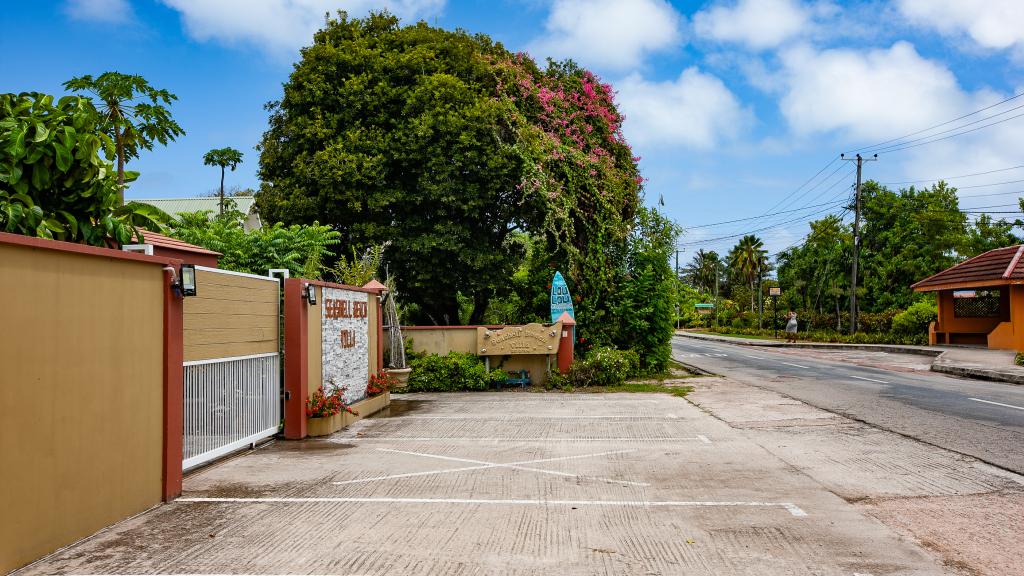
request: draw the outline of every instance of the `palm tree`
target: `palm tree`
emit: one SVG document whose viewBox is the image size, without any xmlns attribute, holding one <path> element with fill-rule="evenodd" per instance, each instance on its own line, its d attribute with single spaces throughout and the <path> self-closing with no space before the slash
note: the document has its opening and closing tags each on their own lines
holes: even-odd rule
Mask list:
<svg viewBox="0 0 1024 576">
<path fill-rule="evenodd" d="M 225 169 L 230 168 L 233 172 L 242 159 L 243 154 L 239 151 L 230 147 L 219 149 L 212 149 L 204 155 L 204 164 L 210 166 L 219 166 L 221 169 L 220 190 L 219 194 L 220 200 L 219 206 L 220 210 L 220 214 L 224 214 L 225 204 L 224 181 Z"/>
<path fill-rule="evenodd" d="M 716 268 L 719 263 L 720 258 L 715 251 L 706 251 L 700 248 L 695 254 L 690 264 L 683 270 L 686 278 L 690 284 L 702 292 L 710 293 L 714 290 Z"/>
<path fill-rule="evenodd" d="M 755 283 L 767 268 L 767 251 L 763 249 L 763 241 L 753 235 L 745 235 L 729 253 L 729 264 L 735 270 L 747 281 L 751 289 L 751 312 L 755 311 L 755 301 L 754 297 Z"/>
</svg>

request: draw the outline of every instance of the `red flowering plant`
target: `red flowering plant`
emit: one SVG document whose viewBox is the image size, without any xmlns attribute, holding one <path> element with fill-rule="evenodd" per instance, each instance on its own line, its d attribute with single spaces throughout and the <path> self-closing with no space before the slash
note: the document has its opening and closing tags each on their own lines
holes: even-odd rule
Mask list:
<svg viewBox="0 0 1024 576">
<path fill-rule="evenodd" d="M 372 374 L 369 378 L 366 392 L 368 396 L 377 396 L 393 388 L 397 383 L 397 378 L 391 374 L 387 373 L 379 373 L 377 374 Z"/>
<path fill-rule="evenodd" d="M 329 417 L 338 414 L 342 411 L 357 414 L 352 408 L 345 403 L 344 398 L 344 388 L 336 387 L 331 392 L 325 393 L 322 389 L 318 389 L 309 396 L 306 407 L 306 416 L 309 418 L 318 418 Z"/>
</svg>

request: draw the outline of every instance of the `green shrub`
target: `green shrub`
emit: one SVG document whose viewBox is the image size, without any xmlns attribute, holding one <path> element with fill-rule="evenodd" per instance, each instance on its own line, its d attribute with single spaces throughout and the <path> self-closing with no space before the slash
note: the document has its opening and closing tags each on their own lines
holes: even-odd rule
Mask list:
<svg viewBox="0 0 1024 576">
<path fill-rule="evenodd" d="M 417 358 L 410 363 L 412 370 L 409 377 L 408 391 L 415 392 L 437 391 L 442 392 L 465 391 L 481 391 L 490 389 L 509 377 L 503 370 L 493 370 L 488 373 L 483 362 L 476 356 L 464 353 L 451 352 L 446 356 L 428 355 Z"/>
<path fill-rule="evenodd" d="M 906 310 L 895 315 L 892 322 L 892 332 L 897 335 L 906 336 L 927 335 L 929 324 L 937 319 L 937 309 L 935 304 L 925 301 L 921 301 L 910 306 Z"/>
<path fill-rule="evenodd" d="M 1024 353 L 1023 353 L 1017 352 L 1019 353 L 1016 353 L 1014 361 L 1016 365 L 1020 366 L 1024 366 Z"/>
<path fill-rule="evenodd" d="M 556 385 L 562 387 L 569 386 L 573 388 L 595 386 L 613 386 L 622 384 L 625 380 L 639 374 L 641 362 L 639 354 L 633 350 L 623 351 L 606 347 L 594 348 L 585 358 L 575 360 L 566 375 L 557 379 Z"/>
</svg>

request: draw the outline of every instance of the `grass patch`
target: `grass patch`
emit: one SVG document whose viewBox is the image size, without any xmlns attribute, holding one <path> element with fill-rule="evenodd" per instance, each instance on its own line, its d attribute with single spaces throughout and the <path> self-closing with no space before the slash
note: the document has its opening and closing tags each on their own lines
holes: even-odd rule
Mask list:
<svg viewBox="0 0 1024 576">
<path fill-rule="evenodd" d="M 627 382 L 618 386 L 606 387 L 600 392 L 614 393 L 618 392 L 629 393 L 665 393 L 682 398 L 695 389 L 691 386 L 669 386 L 648 382 Z"/>
<path fill-rule="evenodd" d="M 716 335 L 735 338 L 762 340 L 779 340 L 782 338 L 777 338 L 773 336 L 762 335 L 746 334 L 725 333 L 721 333 L 698 330 L 694 330 L 693 332 L 711 335 Z"/>
</svg>

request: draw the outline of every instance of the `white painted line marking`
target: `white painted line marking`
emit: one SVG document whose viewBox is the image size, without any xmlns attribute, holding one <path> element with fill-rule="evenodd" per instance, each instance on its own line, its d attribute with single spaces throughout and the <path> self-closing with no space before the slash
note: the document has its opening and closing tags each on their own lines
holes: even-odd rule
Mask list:
<svg viewBox="0 0 1024 576">
<path fill-rule="evenodd" d="M 351 497 L 331 497 L 287 498 L 263 497 L 265 498 L 180 498 L 174 501 L 178 503 L 371 503 L 398 504 L 455 504 L 488 505 L 594 506 L 619 507 L 778 507 L 786 510 L 795 517 L 806 517 L 807 513 L 793 503 L 781 502 L 709 501 L 626 501 L 604 500 L 547 500 L 501 499 L 406 498 L 371 497 L 367 498 Z"/>
<path fill-rule="evenodd" d="M 633 449 L 611 451 L 589 454 L 538 459 L 507 463 L 495 463 L 478 460 L 384 448 L 379 448 L 379 451 L 424 457 L 457 462 L 477 464 L 477 466 L 438 470 L 404 474 L 391 475 L 345 481 L 331 482 L 335 485 L 341 485 L 400 478 L 449 473 L 491 468 L 508 468 L 542 473 L 559 476 L 583 479 L 589 479 L 616 484 L 625 484 L 637 486 L 650 486 L 650 483 L 636 482 L 553 471 L 524 466 L 522 464 L 529 464 L 587 458 L 635 452 Z"/>
<path fill-rule="evenodd" d="M 745 357 L 753 359 L 763 360 L 766 358 L 750 355 L 744 355 Z"/>
<path fill-rule="evenodd" d="M 1024 411 L 1024 407 L 1007 404 L 991 401 L 975 398 L 969 398 L 969 400 L 1005 407 Z"/>
<path fill-rule="evenodd" d="M 890 382 L 875 379 L 853 375 L 850 375 L 851 378 L 873 382 L 885 384 L 890 384 Z"/>
<path fill-rule="evenodd" d="M 782 364 L 791 366 L 805 369 L 809 369 L 809 367 L 797 364 L 785 362 L 779 362 Z"/>
<path fill-rule="evenodd" d="M 705 444 L 711 444 L 711 442 L 706 436 L 702 435 L 697 435 L 696 438 L 701 442 Z"/>
</svg>

